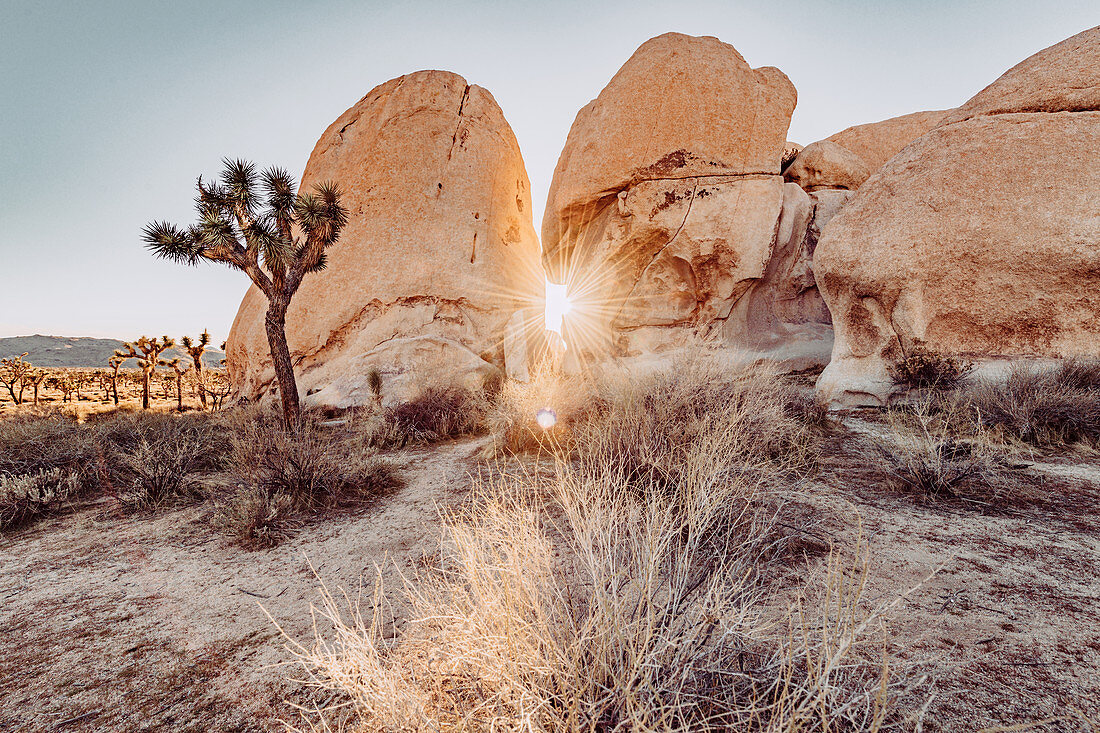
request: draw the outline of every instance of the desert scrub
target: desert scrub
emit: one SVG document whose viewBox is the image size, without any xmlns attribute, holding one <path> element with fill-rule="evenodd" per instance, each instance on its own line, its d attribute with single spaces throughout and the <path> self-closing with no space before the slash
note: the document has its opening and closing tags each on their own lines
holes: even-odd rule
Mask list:
<svg viewBox="0 0 1100 733">
<path fill-rule="evenodd" d="M 80 492 L 80 478 L 75 472 L 54 468 L 23 474 L 0 474 L 0 531 L 15 529 L 34 520 L 59 511 L 66 503 Z"/>
<path fill-rule="evenodd" d="M 923 388 L 946 389 L 955 387 L 973 368 L 973 363 L 959 356 L 938 353 L 919 345 L 890 366 L 889 373 L 895 383 L 910 388 Z"/>
<path fill-rule="evenodd" d="M 235 488 L 217 502 L 215 510 L 216 523 L 244 546 L 273 546 L 286 537 L 309 516 L 336 509 L 361 506 L 400 486 L 402 482 L 393 465 L 379 457 L 360 431 L 342 424 L 327 428 L 320 424 L 320 416 L 306 412 L 298 429 L 287 432 L 276 415 L 253 411 L 243 419 L 231 435 L 231 452 L 227 460 Z"/>
<path fill-rule="evenodd" d="M 364 730 L 662 731 L 667 729 L 773 731 L 882 729 L 893 690 L 881 659 L 863 653 L 873 612 L 860 603 L 860 574 L 834 558 L 819 592 L 808 592 L 791 615 L 768 616 L 764 606 L 787 608 L 761 579 L 760 565 L 770 560 L 782 507 L 767 499 L 774 487 L 760 472 L 731 470 L 734 466 L 772 464 L 775 436 L 752 438 L 707 413 L 681 404 L 660 413 L 635 452 L 638 466 L 677 466 L 676 480 L 666 483 L 658 473 L 625 471 L 603 447 L 619 445 L 619 437 L 596 443 L 590 433 L 578 433 L 576 442 L 588 459 L 557 461 L 552 478 L 494 473 L 478 481 L 466 507 L 445 517 L 445 542 L 440 564 L 403 584 L 412 619 L 395 637 L 384 610 L 386 595 L 381 585 L 367 608 L 346 608 L 325 590 L 315 640 L 294 648 L 311 684 L 338 694 L 336 704 L 351 707 Z M 619 389 L 610 392 L 623 398 L 584 428 L 621 427 L 617 411 L 635 403 Z M 664 397 L 685 387 L 667 383 L 665 391 L 639 390 Z"/>
<path fill-rule="evenodd" d="M 171 504 L 202 500 L 201 479 L 220 468 L 227 449 L 224 427 L 225 420 L 221 416 L 207 413 L 174 414 L 141 412 L 137 413 L 117 413 L 89 421 L 88 428 L 98 431 L 105 455 L 104 488 L 118 497 L 123 506 L 132 509 L 154 509 Z"/>
<path fill-rule="evenodd" d="M 0 481 L 4 482 L 0 494 L 0 531 L 23 526 L 41 517 L 64 510 L 78 500 L 93 494 L 99 485 L 101 447 L 96 433 L 77 423 L 73 418 L 54 412 L 19 415 L 0 419 Z"/>
<path fill-rule="evenodd" d="M 554 374 L 548 369 L 538 369 L 527 383 L 508 381 L 503 385 L 497 398 L 491 405 L 486 418 L 488 429 L 502 452 L 515 454 L 568 450 L 573 444 L 573 430 L 591 412 L 598 412 L 606 408 L 592 381 L 586 378 Z M 540 410 L 545 415 L 543 424 L 539 423 Z"/>
<path fill-rule="evenodd" d="M 574 428 L 574 451 L 582 465 L 619 471 L 625 484 L 664 489 L 677 482 L 698 441 L 707 438 L 720 441 L 729 460 L 726 471 L 768 473 L 808 469 L 814 464 L 817 436 L 805 422 L 792 414 L 793 388 L 768 370 L 751 367 L 732 372 L 718 365 L 701 361 L 678 364 L 645 374 L 612 371 L 595 383 L 596 396 L 590 408 Z"/>
<path fill-rule="evenodd" d="M 1045 369 L 1030 365 L 1014 365 L 1003 383 L 984 380 L 965 390 L 962 409 L 975 426 L 998 430 L 1006 437 L 1044 448 L 1057 448 L 1078 442 L 1094 449 L 1100 446 L 1100 360 L 1073 359 L 1065 361 L 1055 368 Z"/>
<path fill-rule="evenodd" d="M 478 393 L 462 388 L 450 388 L 428 387 L 412 399 L 384 409 L 372 440 L 374 445 L 386 448 L 399 448 L 411 445 L 431 443 L 483 431 L 490 398 L 487 392 Z"/>
</svg>

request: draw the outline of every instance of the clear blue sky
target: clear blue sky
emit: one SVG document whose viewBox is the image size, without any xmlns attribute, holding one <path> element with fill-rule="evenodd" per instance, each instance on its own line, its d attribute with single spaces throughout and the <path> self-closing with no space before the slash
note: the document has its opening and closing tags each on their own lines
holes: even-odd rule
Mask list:
<svg viewBox="0 0 1100 733">
<path fill-rule="evenodd" d="M 848 126 L 919 110 L 957 106 L 1012 65 L 1042 48 L 1100 22 L 1096 0 L 1077 2 L 856 1 L 633 2 L 335 2 L 133 1 L 71 2 L 0 0 L 0 337 L 38 333 L 132 338 L 143 333 L 179 336 L 209 328 L 219 343 L 225 336 L 247 284 L 245 275 L 210 265 L 192 269 L 152 259 L 139 245 L 140 228 L 152 218 L 190 222 L 194 178 L 217 172 L 223 155 L 281 164 L 299 174 L 323 128 L 377 83 L 425 67 L 454 71 L 493 92 L 520 141 L 534 189 L 536 229 L 558 153 L 577 110 L 594 97 L 641 42 L 665 31 L 716 36 L 736 47 L 753 66 L 775 65 L 788 74 L 800 94 L 789 138 L 806 144 Z"/>
</svg>

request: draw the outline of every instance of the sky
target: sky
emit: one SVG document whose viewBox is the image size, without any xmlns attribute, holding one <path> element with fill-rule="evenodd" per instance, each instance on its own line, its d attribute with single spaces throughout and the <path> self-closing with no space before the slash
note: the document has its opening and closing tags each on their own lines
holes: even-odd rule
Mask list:
<svg viewBox="0 0 1100 733">
<path fill-rule="evenodd" d="M 532 185 L 537 230 L 556 161 L 576 112 L 596 95 L 642 41 L 668 31 L 715 36 L 735 46 L 753 67 L 773 65 L 786 72 L 799 93 L 788 139 L 807 144 L 850 126 L 916 111 L 957 106 L 1028 55 L 1100 23 L 1097 2 L 969 2 L 965 0 L 733 1 L 532 2 L 480 0 L 433 2 L 102 0 L 98 2 L 0 0 L 0 337 L 33 334 L 134 338 L 142 334 L 192 335 L 208 327 L 217 344 L 224 340 L 248 283 L 245 275 L 213 264 L 191 268 L 155 259 L 140 245 L 141 226 L 155 218 L 189 224 L 196 176 L 218 174 L 222 157 L 244 157 L 262 166 L 281 164 L 299 176 L 316 141 L 327 125 L 376 85 L 419 69 L 449 69 L 492 92 L 518 137 Z"/>
</svg>

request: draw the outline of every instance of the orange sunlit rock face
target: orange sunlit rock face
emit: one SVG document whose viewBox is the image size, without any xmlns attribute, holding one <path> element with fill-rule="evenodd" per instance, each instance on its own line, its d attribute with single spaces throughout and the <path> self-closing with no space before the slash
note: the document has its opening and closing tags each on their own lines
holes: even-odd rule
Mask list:
<svg viewBox="0 0 1100 733">
<path fill-rule="evenodd" d="M 299 373 L 299 387 L 311 403 L 346 406 L 374 400 L 365 377 L 374 368 L 382 373 L 384 400 L 399 399 L 433 383 L 477 385 L 504 369 L 505 325 L 519 308 L 541 306 L 544 280 L 531 215 L 530 186 L 516 139 L 490 92 L 446 71 L 423 71 L 397 78 L 375 88 L 337 120 L 321 136 L 306 167 L 302 188 L 330 179 L 340 185 L 351 218 L 338 243 L 329 250 L 327 269 L 306 277 L 287 314 L 287 338 Z M 273 378 L 264 331 L 265 298 L 253 287 L 241 305 L 228 344 L 229 367 L 241 395 L 254 399 L 265 393 Z"/>
</svg>

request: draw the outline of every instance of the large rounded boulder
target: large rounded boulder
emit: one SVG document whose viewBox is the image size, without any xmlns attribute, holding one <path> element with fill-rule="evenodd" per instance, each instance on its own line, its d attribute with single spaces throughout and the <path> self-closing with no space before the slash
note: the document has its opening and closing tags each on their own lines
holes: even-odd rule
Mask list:
<svg viewBox="0 0 1100 733">
<path fill-rule="evenodd" d="M 885 404 L 894 392 L 889 366 L 917 349 L 968 356 L 980 361 L 999 357 L 1100 355 L 1100 197 L 1100 28 L 1094 28 L 1045 50 L 1018 65 L 895 156 L 862 186 L 823 233 L 813 261 L 817 282 L 832 313 L 836 334 L 832 360 L 818 382 L 819 393 L 837 405 Z"/>
<path fill-rule="evenodd" d="M 300 388 L 308 403 L 344 407 L 374 401 L 367 377 L 375 369 L 382 377 L 384 401 L 406 399 L 428 385 L 475 387 L 504 369 L 503 335 L 515 310 L 541 303 L 543 284 L 538 241 L 532 225 L 529 182 L 515 137 L 491 93 L 450 72 L 421 71 L 379 85 L 333 123 L 318 140 L 301 179 L 303 191 L 324 180 L 339 184 L 350 219 L 338 242 L 329 250 L 327 269 L 307 276 L 289 308 L 285 327 Z M 264 328 L 265 297 L 253 286 L 243 300 L 229 338 L 227 352 L 230 374 L 239 396 L 254 400 L 276 388 Z"/>
<path fill-rule="evenodd" d="M 555 170 L 543 222 L 543 259 L 549 279 L 566 284 L 575 304 L 566 324 L 571 359 L 646 354 L 699 341 L 763 348 L 800 340 L 786 338 L 787 326 L 769 300 L 752 299 L 768 313 L 748 312 L 736 307 L 770 272 L 779 278 L 805 260 L 802 238 L 811 209 L 805 197 L 789 193 L 779 172 L 797 92 L 785 75 L 773 67 L 753 69 L 734 48 L 715 38 L 667 34 L 645 42 L 574 121 Z M 828 352 L 828 325 L 815 322 L 809 350 Z M 772 328 L 768 333 L 746 327 L 750 321 Z M 786 205 L 789 219 L 780 227 Z"/>
</svg>

